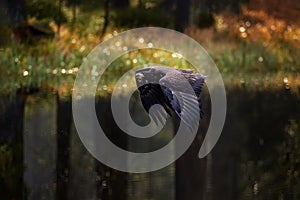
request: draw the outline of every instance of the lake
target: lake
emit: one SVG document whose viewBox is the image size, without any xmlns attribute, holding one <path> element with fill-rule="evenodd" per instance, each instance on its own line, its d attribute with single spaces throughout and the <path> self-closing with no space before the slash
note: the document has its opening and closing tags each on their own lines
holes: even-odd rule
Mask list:
<svg viewBox="0 0 300 200">
<path fill-rule="evenodd" d="M 213 150 L 208 156 L 202 159 L 198 159 L 198 153 L 207 129 L 210 117 L 210 100 L 206 91 L 203 95 L 204 117 L 200 122 L 200 127 L 196 138 L 186 153 L 174 163 L 155 172 L 137 174 L 121 172 L 108 167 L 96 160 L 85 148 L 79 138 L 72 117 L 72 103 L 69 97 L 61 96 L 54 92 L 43 92 L 19 93 L 14 96 L 0 96 L 0 199 L 96 199 L 161 200 L 232 199 L 300 199 L 300 95 L 284 87 L 272 89 L 249 88 L 242 86 L 226 87 L 227 99 L 227 114 L 224 128 L 220 138 Z M 139 152 L 146 152 L 160 148 L 168 143 L 173 136 L 178 119 L 168 119 L 167 126 L 162 132 L 150 139 L 137 139 L 124 134 L 114 123 L 110 109 L 110 97 L 97 97 L 96 104 L 97 116 L 108 138 L 123 149 Z M 139 114 L 142 109 L 137 93 L 132 98 L 131 110 L 132 118 L 138 122 L 141 118 L 145 119 L 145 113 Z"/>
</svg>

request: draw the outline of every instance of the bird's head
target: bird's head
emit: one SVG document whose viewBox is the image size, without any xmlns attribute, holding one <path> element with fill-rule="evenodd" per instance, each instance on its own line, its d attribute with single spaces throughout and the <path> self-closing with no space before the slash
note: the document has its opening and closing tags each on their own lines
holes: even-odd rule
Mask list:
<svg viewBox="0 0 300 200">
<path fill-rule="evenodd" d="M 148 68 L 143 68 L 136 71 L 135 78 L 137 83 L 140 84 L 156 83 L 158 83 L 161 78 L 165 76 L 166 72 L 164 68 L 162 67 L 146 67 Z"/>
</svg>

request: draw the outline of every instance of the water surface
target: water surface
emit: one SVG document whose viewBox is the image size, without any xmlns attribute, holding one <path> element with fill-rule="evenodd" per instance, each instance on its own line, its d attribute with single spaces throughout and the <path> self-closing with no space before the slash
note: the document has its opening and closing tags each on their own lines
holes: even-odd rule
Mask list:
<svg viewBox="0 0 300 200">
<path fill-rule="evenodd" d="M 218 143 L 210 154 L 204 160 L 197 157 L 209 120 L 210 110 L 209 98 L 204 96 L 205 117 L 201 122 L 197 137 L 189 149 L 176 163 L 155 172 L 140 174 L 133 174 L 120 172 L 103 165 L 93 158 L 81 143 L 73 123 L 70 99 L 62 97 L 56 94 L 18 94 L 13 97 L 2 96 L 0 100 L 0 199 L 133 199 L 147 200 L 154 199 L 175 199 L 179 200 L 208 199 L 300 199 L 300 112 L 299 95 L 283 88 L 270 90 L 249 89 L 242 87 L 227 88 L 228 110 L 224 129 Z M 159 148 L 167 143 L 172 138 L 178 119 L 168 121 L 168 126 L 162 133 L 148 141 L 144 141 L 126 136 L 114 123 L 109 109 L 110 105 L 108 97 L 102 97 L 97 100 L 96 108 L 99 120 L 109 138 L 120 147 L 133 151 L 144 152 Z M 141 106 L 136 95 L 131 106 L 132 112 L 132 117 L 137 120 L 146 116 L 140 114 Z"/>
</svg>

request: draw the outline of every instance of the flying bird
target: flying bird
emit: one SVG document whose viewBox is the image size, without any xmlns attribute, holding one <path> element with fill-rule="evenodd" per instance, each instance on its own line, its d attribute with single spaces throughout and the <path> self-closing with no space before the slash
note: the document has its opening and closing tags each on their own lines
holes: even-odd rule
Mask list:
<svg viewBox="0 0 300 200">
<path fill-rule="evenodd" d="M 158 125 L 158 122 L 162 123 L 164 114 L 163 109 L 172 117 L 171 110 L 175 112 L 178 117 L 189 127 L 192 129 L 197 128 L 199 117 L 202 118 L 203 114 L 200 96 L 201 92 L 206 76 L 199 74 L 193 74 L 193 70 L 178 69 L 162 66 L 153 66 L 137 70 L 135 74 L 136 83 L 139 91 L 142 104 L 144 108 Z M 159 107 L 155 107 L 155 109 L 149 109 L 156 104 L 162 105 Z"/>
</svg>

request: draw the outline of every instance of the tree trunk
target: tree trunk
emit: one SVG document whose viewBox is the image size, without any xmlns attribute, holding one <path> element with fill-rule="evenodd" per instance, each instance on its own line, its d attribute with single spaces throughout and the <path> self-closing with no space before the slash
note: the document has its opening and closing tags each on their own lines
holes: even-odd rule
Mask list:
<svg viewBox="0 0 300 200">
<path fill-rule="evenodd" d="M 184 32 L 185 28 L 189 25 L 190 7 L 190 0 L 177 0 L 176 3 L 175 19 L 174 26 L 175 30 L 179 31 L 180 32 Z"/>
<path fill-rule="evenodd" d="M 69 165 L 70 155 L 70 131 L 72 119 L 72 114 L 71 101 L 67 100 L 62 100 L 60 99 L 58 93 L 57 96 L 57 162 L 56 166 L 57 172 L 57 179 L 56 188 L 57 196 L 57 200 L 63 200 L 67 199 L 68 189 L 68 184 L 70 164 Z"/>
<path fill-rule="evenodd" d="M 9 24 L 11 28 L 17 28 L 26 24 L 26 13 L 25 0 L 6 0 L 4 4 L 6 5 L 3 5 L 7 8 L 7 12 L 9 20 Z"/>
<path fill-rule="evenodd" d="M 60 32 L 62 17 L 62 6 L 63 0 L 58 0 L 58 7 L 59 13 L 58 14 L 57 29 L 57 36 L 59 37 L 60 36 Z"/>
<path fill-rule="evenodd" d="M 129 0 L 113 0 L 112 3 L 113 6 L 117 8 L 120 8 L 129 7 L 130 3 L 129 5 Z"/>
<path fill-rule="evenodd" d="M 110 13 L 109 10 L 110 12 L 109 8 L 110 0 L 105 0 L 104 5 L 104 22 L 103 27 L 102 29 L 100 38 L 102 39 L 104 36 L 106 32 L 109 22 L 109 17 Z"/>
<path fill-rule="evenodd" d="M 1 108 L 0 111 L 0 125 L 1 129 L 0 138 L 0 146 L 1 152 L 0 157 L 1 161 L 0 172 L 0 195 L 1 199 L 23 199 L 23 196 L 26 192 L 23 183 L 24 160 L 23 143 L 23 124 L 25 103 L 26 99 L 26 95 L 18 94 L 12 98 L 5 96 L 1 96 L 0 101 Z M 6 159 L 4 155 L 8 155 Z"/>
<path fill-rule="evenodd" d="M 73 4 L 72 7 L 72 23 L 71 28 L 73 32 L 76 22 L 76 8 L 77 8 L 76 4 Z"/>
</svg>

